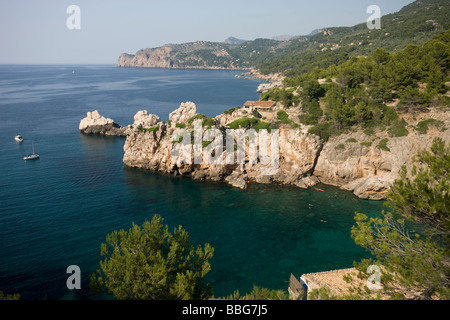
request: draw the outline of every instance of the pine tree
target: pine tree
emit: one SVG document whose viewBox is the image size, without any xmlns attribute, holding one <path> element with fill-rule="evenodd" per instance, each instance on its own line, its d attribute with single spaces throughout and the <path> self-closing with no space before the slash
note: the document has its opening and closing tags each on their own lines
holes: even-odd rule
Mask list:
<svg viewBox="0 0 450 320">
<path fill-rule="evenodd" d="M 163 220 L 159 215 L 155 215 L 151 222 L 145 221 L 142 226 L 133 225 L 129 232 L 122 230 L 113 232 L 106 237 L 106 243 L 101 244 L 101 255 L 105 257 L 96 273 L 91 275 L 91 287 L 96 291 L 105 291 L 120 300 L 171 300 L 175 299 L 188 300 L 207 299 L 212 295 L 211 286 L 203 284 L 203 279 L 210 270 L 209 260 L 213 255 L 213 248 L 208 244 L 196 247 L 190 246 L 189 235 L 181 226 L 175 229 L 172 235 L 168 230 L 168 226 L 163 226 Z"/>
<path fill-rule="evenodd" d="M 369 218 L 363 214 L 357 214 L 355 219 L 357 223 L 352 229 L 352 236 L 357 244 L 369 250 L 375 258 L 375 261 L 365 260 L 356 264 L 362 278 L 368 264 L 375 264 L 383 266 L 382 283 L 384 287 L 383 293 L 393 298 L 420 299 L 450 299 L 450 252 L 449 248 L 450 232 L 450 178 L 450 147 L 446 147 L 443 141 L 438 138 L 434 140 L 431 151 L 421 151 L 415 159 L 417 165 L 409 173 L 404 166 L 399 180 L 395 181 L 391 191 L 387 195 L 389 206 L 394 213 L 383 213 L 382 218 Z M 421 223 L 415 226 L 424 230 L 414 232 L 408 228 L 405 219 L 409 219 L 416 223 Z M 370 297 L 370 292 L 357 288 L 352 291 L 356 292 L 358 297 Z"/>
</svg>

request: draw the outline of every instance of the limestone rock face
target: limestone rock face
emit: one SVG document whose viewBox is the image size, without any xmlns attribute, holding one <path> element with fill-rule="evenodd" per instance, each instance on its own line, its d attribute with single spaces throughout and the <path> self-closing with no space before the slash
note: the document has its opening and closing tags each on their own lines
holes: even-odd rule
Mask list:
<svg viewBox="0 0 450 320">
<path fill-rule="evenodd" d="M 100 134 L 105 135 L 126 136 L 125 129 L 121 128 L 120 125 L 116 124 L 112 119 L 101 116 L 97 110 L 91 112 L 87 112 L 87 117 L 86 117 L 80 121 L 79 128 L 80 131 L 86 134 Z"/>
<path fill-rule="evenodd" d="M 83 130 L 90 126 L 104 126 L 115 123 L 112 119 L 111 119 L 101 116 L 97 110 L 96 110 L 92 112 L 87 112 L 87 117 L 81 120 L 79 126 L 79 130 Z"/>
<path fill-rule="evenodd" d="M 169 116 L 169 120 L 173 126 L 178 123 L 183 123 L 187 121 L 189 119 L 197 115 L 197 111 L 195 103 L 191 102 L 184 102 L 186 103 L 182 103 L 178 109 L 172 112 Z"/>
<path fill-rule="evenodd" d="M 270 90 L 275 88 L 279 88 L 283 87 L 283 83 L 282 80 L 277 80 L 277 81 L 270 83 L 264 83 L 259 85 L 257 89 L 257 92 L 260 93 L 264 93 L 270 91 Z"/>
<path fill-rule="evenodd" d="M 170 68 L 174 66 L 171 60 L 171 56 L 172 48 L 169 46 L 162 46 L 164 47 L 154 49 L 150 49 L 140 50 L 134 55 L 124 54 L 120 55 L 118 62 L 118 67 L 131 67 L 166 68 Z"/>
<path fill-rule="evenodd" d="M 318 179 L 311 176 L 323 145 L 321 140 L 316 136 L 308 134 L 306 130 L 283 128 L 272 130 L 277 146 L 272 144 L 271 135 L 265 142 L 260 140 L 260 135 L 265 134 L 259 131 L 252 143 L 255 150 L 267 149 L 266 154 L 259 152 L 257 159 L 251 158 L 248 142 L 244 148 L 244 157 L 242 162 L 237 161 L 238 148 L 226 150 L 226 130 L 217 130 L 218 134 L 208 146 L 202 145 L 192 145 L 190 141 L 179 140 L 174 134 L 183 131 L 175 127 L 175 123 L 183 123 L 187 125 L 184 131 L 189 132 L 195 130 L 192 124 L 186 124 L 187 120 L 197 114 L 195 104 L 189 102 L 183 104 L 176 110 L 170 114 L 171 127 L 162 126 L 158 132 L 143 132 L 135 131 L 127 137 L 124 148 L 124 163 L 128 166 L 177 175 L 187 175 L 199 180 L 207 179 L 217 181 L 224 181 L 235 187 L 243 189 L 247 188 L 248 181 L 260 183 L 271 183 L 275 182 L 295 185 L 306 188 L 318 183 Z M 246 134 L 247 130 L 241 129 L 233 139 Z M 201 156 L 200 163 L 195 161 L 195 149 Z M 223 160 L 232 155 L 233 163 L 227 163 Z M 208 128 L 202 128 L 202 137 Z"/>
<path fill-rule="evenodd" d="M 150 114 L 145 110 L 136 113 L 134 117 L 134 125 L 135 127 L 150 128 L 158 124 L 162 120 L 156 115 Z"/>
<path fill-rule="evenodd" d="M 245 174 L 235 171 L 230 175 L 225 178 L 225 179 L 228 183 L 234 187 L 242 189 L 246 189 L 247 188 L 247 184 L 248 178 Z"/>
<path fill-rule="evenodd" d="M 380 200 L 385 198 L 387 190 L 392 187 L 394 181 L 400 178 L 399 174 L 403 164 L 410 170 L 413 165 L 412 158 L 420 151 L 429 149 L 435 137 L 439 137 L 446 141 L 450 141 L 450 134 L 447 130 L 443 132 L 430 130 L 427 134 L 420 134 L 410 128 L 410 135 L 402 137 L 380 136 L 375 138 L 358 132 L 331 138 L 323 148 L 313 174 L 323 183 L 338 186 L 343 189 L 351 191 L 360 198 L 374 200 Z M 380 148 L 379 144 L 382 139 L 388 139 L 387 145 L 388 149 Z M 361 142 L 371 142 L 371 145 L 362 145 Z M 450 125 L 448 118 L 445 126 Z"/>
<path fill-rule="evenodd" d="M 444 123 L 445 128 L 450 128 L 450 111 L 438 111 L 416 116 L 409 120 L 409 135 L 402 137 L 390 137 L 386 131 L 370 137 L 361 131 L 357 131 L 330 138 L 325 144 L 319 137 L 308 133 L 308 127 L 294 128 L 288 125 L 282 125 L 277 129 L 273 129 L 270 134 L 266 131 L 252 132 L 246 129 L 234 130 L 232 139 L 236 142 L 245 137 L 252 141 L 244 146 L 235 145 L 231 150 L 227 150 L 227 124 L 246 115 L 240 109 L 230 114 L 223 114 L 216 117 L 217 126 L 214 136 L 206 136 L 207 128 L 200 129 L 186 121 L 197 115 L 196 104 L 187 101 L 169 115 L 170 126 L 163 123 L 159 117 L 142 110 L 135 115 L 133 125 L 122 128 L 112 120 L 101 116 L 97 111 L 87 113 L 87 117 L 81 120 L 79 127 L 82 132 L 126 136 L 123 162 L 128 166 L 175 175 L 184 175 L 200 180 L 224 181 L 237 188 L 245 189 L 253 182 L 266 184 L 275 183 L 293 185 L 302 188 L 308 188 L 319 183 L 334 185 L 352 192 L 361 199 L 380 200 L 385 199 L 387 191 L 399 177 L 400 170 L 404 164 L 409 170 L 413 165 L 412 158 L 422 150 L 428 150 L 436 136 L 450 143 L 450 131 L 431 127 L 426 134 L 420 134 L 415 128 L 418 122 L 432 118 Z M 201 143 L 193 143 L 192 136 L 197 137 L 202 136 Z M 138 127 L 148 128 L 152 127 L 159 130 L 138 130 Z M 187 126 L 183 129 L 176 127 L 177 122 Z M 243 152 L 244 156 L 237 162 L 239 152 Z M 257 158 L 251 156 L 251 150 L 257 152 Z M 269 140 L 261 139 L 267 133 Z M 231 162 L 224 161 L 231 157 Z"/>
</svg>

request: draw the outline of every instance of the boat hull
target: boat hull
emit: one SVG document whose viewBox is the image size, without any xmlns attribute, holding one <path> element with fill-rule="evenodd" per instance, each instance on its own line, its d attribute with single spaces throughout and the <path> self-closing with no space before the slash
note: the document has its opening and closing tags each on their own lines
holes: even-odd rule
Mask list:
<svg viewBox="0 0 450 320">
<path fill-rule="evenodd" d="M 32 156 L 27 156 L 22 159 L 26 160 L 34 160 L 39 159 L 39 155 L 30 155 Z"/>
</svg>

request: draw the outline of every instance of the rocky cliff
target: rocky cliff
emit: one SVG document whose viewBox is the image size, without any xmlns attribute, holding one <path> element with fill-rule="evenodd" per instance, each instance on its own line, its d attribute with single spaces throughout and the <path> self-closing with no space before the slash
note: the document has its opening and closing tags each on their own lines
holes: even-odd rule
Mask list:
<svg viewBox="0 0 450 320">
<path fill-rule="evenodd" d="M 158 116 L 141 111 L 136 114 L 134 124 L 121 129 L 127 137 L 124 147 L 124 162 L 127 166 L 175 175 L 185 175 L 197 179 L 207 179 L 226 182 L 236 187 L 246 189 L 248 182 L 265 183 L 277 183 L 297 186 L 303 188 L 311 187 L 319 183 L 334 185 L 353 192 L 357 196 L 364 199 L 381 200 L 385 198 L 386 192 L 399 177 L 399 171 L 403 165 L 412 166 L 411 160 L 419 151 L 430 147 L 435 137 L 440 137 L 446 141 L 450 141 L 450 132 L 441 128 L 450 128 L 450 112 L 440 110 L 410 118 L 410 134 L 404 137 L 392 138 L 381 132 L 369 136 L 359 131 L 333 137 L 325 145 L 319 137 L 308 133 L 308 127 L 294 128 L 288 125 L 282 125 L 271 133 L 276 134 L 277 148 L 278 153 L 271 153 L 273 144 L 261 140 L 262 132 L 257 131 L 253 146 L 259 155 L 255 158 L 251 158 L 251 148 L 249 143 L 239 150 L 244 151 L 244 162 L 235 161 L 228 163 L 219 160 L 231 155 L 234 159 L 238 159 L 239 146 L 237 142 L 240 136 L 244 136 L 251 131 L 241 128 L 233 138 L 233 147 L 230 151 L 226 143 L 228 124 L 243 117 L 245 111 L 238 109 L 231 114 L 223 114 L 197 127 L 206 117 L 198 114 L 194 102 L 181 103 L 179 108 L 170 114 L 168 123 L 163 122 Z M 118 134 L 116 127 L 108 132 L 113 120 L 101 117 L 96 111 L 80 122 L 80 131 L 89 133 Z M 413 129 L 419 121 L 431 118 L 441 121 L 444 125 L 439 128 L 432 128 L 424 135 Z M 277 158 L 266 162 L 261 155 L 263 148 L 267 148 L 266 156 L 277 154 Z M 195 139 L 194 135 L 200 129 L 200 145 L 194 145 Z M 213 137 L 207 135 L 210 128 L 216 130 Z M 99 130 L 99 123 L 103 123 L 105 129 Z M 201 162 L 194 161 L 200 155 Z"/>
<path fill-rule="evenodd" d="M 238 69 L 237 61 L 229 54 L 230 46 L 226 44 L 214 43 L 199 41 L 197 42 L 177 45 L 173 44 L 169 44 L 158 48 L 141 49 L 133 55 L 125 53 L 121 54 L 118 60 L 118 67 L 124 67 L 151 68 L 188 68 L 211 69 Z"/>
<path fill-rule="evenodd" d="M 400 168 L 405 164 L 409 170 L 413 167 L 412 158 L 419 152 L 430 148 L 434 138 L 439 137 L 450 143 L 450 131 L 445 129 L 450 127 L 450 110 L 432 110 L 431 112 L 417 115 L 404 115 L 409 124 L 409 135 L 401 137 L 391 137 L 385 132 L 379 132 L 369 136 L 360 131 L 350 133 L 331 138 L 324 147 L 318 159 L 314 174 L 322 183 L 339 186 L 343 189 L 351 191 L 360 198 L 375 200 L 385 199 L 386 192 L 399 177 Z M 440 120 L 443 125 L 438 128 L 431 127 L 426 134 L 421 133 L 415 129 L 418 123 L 428 119 Z"/>
<path fill-rule="evenodd" d="M 276 168 L 272 162 L 259 159 L 253 162 L 250 158 L 249 144 L 245 145 L 245 162 L 240 163 L 236 161 L 229 164 L 221 163 L 220 159 L 224 160 L 231 154 L 237 160 L 237 148 L 226 151 L 226 128 L 220 125 L 219 118 L 215 119 L 218 124 L 214 141 L 223 143 L 216 148 L 212 142 L 210 148 L 201 144 L 201 162 L 194 162 L 193 148 L 190 142 L 182 147 L 181 142 L 177 141 L 176 134 L 182 131 L 191 132 L 196 128 L 191 120 L 197 116 L 195 104 L 191 103 L 183 103 L 178 109 L 171 113 L 169 120 L 170 125 L 162 122 L 158 124 L 159 130 L 134 131 L 127 138 L 124 148 L 124 163 L 128 166 L 177 175 L 188 175 L 195 179 L 209 179 L 217 181 L 225 181 L 236 187 L 246 188 L 248 180 L 260 183 L 268 183 L 277 182 L 296 185 L 305 188 L 317 182 L 311 176 L 318 155 L 322 147 L 322 143 L 318 137 L 310 135 L 300 129 L 294 130 L 280 128 L 278 135 L 279 148 L 281 156 L 275 160 L 280 161 Z M 179 161 L 181 157 L 173 156 L 179 154 L 186 146 L 188 147 L 187 156 L 188 161 Z M 205 138 L 209 126 L 201 127 L 201 137 Z M 256 144 L 257 149 L 262 148 L 261 141 L 258 136 Z M 267 141 L 268 150 L 273 146 Z M 239 134 L 245 134 L 247 130 L 241 130 Z"/>
<path fill-rule="evenodd" d="M 79 129 L 82 133 L 89 134 L 100 134 L 104 135 L 125 136 L 128 134 L 125 131 L 119 124 L 115 123 L 112 119 L 101 116 L 97 110 L 92 112 L 88 112 L 86 117 L 81 120 L 79 125 Z"/>
</svg>

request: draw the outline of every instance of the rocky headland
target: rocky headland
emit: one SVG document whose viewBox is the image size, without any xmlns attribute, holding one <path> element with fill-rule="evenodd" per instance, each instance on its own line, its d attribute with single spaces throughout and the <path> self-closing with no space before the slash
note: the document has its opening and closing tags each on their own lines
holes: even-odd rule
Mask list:
<svg viewBox="0 0 450 320">
<path fill-rule="evenodd" d="M 352 192 L 361 199 L 380 200 L 385 199 L 386 193 L 398 177 L 402 166 L 412 167 L 412 159 L 419 151 L 430 147 L 434 138 L 439 137 L 446 141 L 450 141 L 450 131 L 431 128 L 426 135 L 411 129 L 408 135 L 403 137 L 393 138 L 382 132 L 370 135 L 357 131 L 333 137 L 325 144 L 318 136 L 308 133 L 309 126 L 292 127 L 288 125 L 277 125 L 279 152 L 277 167 L 273 167 L 273 162 L 255 161 L 250 161 L 248 144 L 245 148 L 245 163 L 224 164 L 218 160 L 230 154 L 237 156 L 237 147 L 230 152 L 226 150 L 225 138 L 229 124 L 244 117 L 249 117 L 248 110 L 238 109 L 231 113 L 222 114 L 212 119 L 197 113 L 196 104 L 187 101 L 170 114 L 168 122 L 163 121 L 157 116 L 141 111 L 135 115 L 133 124 L 123 128 L 96 112 L 90 112 L 80 123 L 80 131 L 85 133 L 126 136 L 123 161 L 127 166 L 169 174 L 189 176 L 193 179 L 223 181 L 242 189 L 247 188 L 249 182 L 269 184 L 276 183 L 306 188 L 312 187 L 319 183 L 333 185 Z M 202 122 L 200 151 L 202 162 L 194 162 L 194 151 L 196 147 L 193 142 L 183 144 L 179 137 L 181 132 L 193 134 L 197 120 Z M 443 122 L 446 128 L 450 127 L 450 111 L 437 110 L 408 119 L 412 129 L 421 120 L 432 118 Z M 216 130 L 216 135 L 209 142 L 206 136 L 207 132 L 211 128 Z M 256 150 L 264 148 L 259 139 L 256 139 Z M 172 155 L 184 152 L 184 161 Z M 245 135 L 249 128 L 241 128 L 239 134 Z M 279 105 L 270 112 L 275 113 L 283 107 Z M 293 109 L 289 116 L 294 119 L 297 115 Z M 265 119 L 277 119 L 266 114 Z"/>
</svg>

